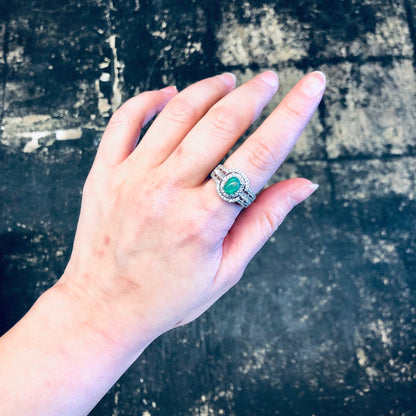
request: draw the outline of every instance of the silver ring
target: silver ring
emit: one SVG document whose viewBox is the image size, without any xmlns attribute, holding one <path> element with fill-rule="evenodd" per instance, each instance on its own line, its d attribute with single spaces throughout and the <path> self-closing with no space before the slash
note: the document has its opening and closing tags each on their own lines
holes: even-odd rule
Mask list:
<svg viewBox="0 0 416 416">
<path fill-rule="evenodd" d="M 238 169 L 228 169 L 220 164 L 214 170 L 211 174 L 212 179 L 214 179 L 216 183 L 217 194 L 224 200 L 231 203 L 237 203 L 246 208 L 255 200 L 256 196 L 250 189 L 249 185 L 249 181 L 246 175 Z"/>
</svg>

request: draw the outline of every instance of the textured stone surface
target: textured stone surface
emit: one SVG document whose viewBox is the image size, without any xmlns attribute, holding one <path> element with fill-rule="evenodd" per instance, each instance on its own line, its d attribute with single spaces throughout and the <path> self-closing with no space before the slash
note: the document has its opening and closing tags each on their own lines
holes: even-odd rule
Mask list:
<svg viewBox="0 0 416 416">
<path fill-rule="evenodd" d="M 0 191 L 0 332 L 4 332 L 20 318 L 39 295 L 60 277 L 69 257 L 84 182 L 108 117 L 125 99 L 141 91 L 176 84 L 180 89 L 196 80 L 226 70 L 235 72 L 239 84 L 266 68 L 278 69 L 281 88 L 250 131 L 264 119 L 298 80 L 313 68 L 326 72 L 329 86 L 324 100 L 290 156 L 270 182 L 301 175 L 321 184 L 319 190 L 304 204 L 296 208 L 250 264 L 242 281 L 197 321 L 159 337 L 94 409 L 90 415 L 188 416 L 229 415 L 372 415 L 414 416 L 416 407 L 416 239 L 415 72 L 416 56 L 415 3 L 410 0 L 354 0 L 334 2 L 327 0 L 249 0 L 245 1 L 97 0 L 74 1 L 13 0 L 0 3 L 0 162 L 3 170 Z"/>
<path fill-rule="evenodd" d="M 326 97 L 328 105 L 326 124 L 331 130 L 327 143 L 328 156 L 335 159 L 340 157 L 361 156 L 372 157 L 388 155 L 402 155 L 415 154 L 416 146 L 416 79 L 413 69 L 411 60 L 401 60 L 386 66 L 380 63 L 370 63 L 359 66 L 349 63 L 333 66 L 327 70 L 330 81 Z"/>
<path fill-rule="evenodd" d="M 308 34 L 301 22 L 283 13 L 276 12 L 272 4 L 257 5 L 253 7 L 250 2 L 232 3 L 223 11 L 222 23 L 217 33 L 218 49 L 218 57 L 224 66 L 242 66 L 246 67 L 255 66 L 272 67 L 291 60 L 299 60 L 307 56 L 308 42 Z"/>
</svg>

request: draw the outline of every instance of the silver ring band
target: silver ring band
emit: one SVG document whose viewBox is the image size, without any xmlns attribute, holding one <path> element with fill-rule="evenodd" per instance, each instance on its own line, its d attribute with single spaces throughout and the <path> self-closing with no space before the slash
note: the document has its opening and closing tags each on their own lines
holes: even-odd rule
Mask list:
<svg viewBox="0 0 416 416">
<path fill-rule="evenodd" d="M 214 170 L 211 174 L 212 179 L 214 179 L 216 183 L 217 194 L 224 200 L 231 203 L 237 203 L 243 207 L 246 208 L 255 200 L 256 196 L 250 189 L 249 185 L 249 181 L 246 175 L 238 169 L 228 169 L 220 164 Z"/>
</svg>

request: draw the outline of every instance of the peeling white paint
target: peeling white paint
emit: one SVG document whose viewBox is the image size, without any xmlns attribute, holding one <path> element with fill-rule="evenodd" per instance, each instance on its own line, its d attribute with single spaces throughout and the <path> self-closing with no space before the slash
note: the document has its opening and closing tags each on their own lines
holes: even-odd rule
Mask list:
<svg viewBox="0 0 416 416">
<path fill-rule="evenodd" d="M 42 115 L 43 114 L 33 114 L 31 115 L 24 116 L 20 117 L 10 118 L 8 120 L 9 123 L 12 119 L 13 120 L 17 123 L 25 124 L 30 124 L 43 123 L 48 122 L 52 120 L 51 116 L 46 114 Z"/>
<path fill-rule="evenodd" d="M 122 89 L 124 84 L 124 72 L 125 64 L 118 58 L 117 41 L 117 35 L 110 35 L 107 40 L 108 43 L 112 52 L 112 59 L 104 58 L 104 61 L 99 64 L 99 68 L 103 70 L 99 78 L 95 83 L 95 87 L 98 98 L 98 111 L 104 118 L 108 117 L 117 110 L 122 103 L 123 97 Z M 110 98 L 105 96 L 101 90 L 100 86 L 100 82 L 105 83 L 112 83 L 111 88 L 112 93 Z M 139 7 L 138 2 L 137 5 Z"/>
<path fill-rule="evenodd" d="M 123 62 L 119 60 L 116 42 L 117 38 L 116 35 L 111 35 L 109 38 L 109 44 L 113 54 L 113 68 L 114 72 L 113 89 L 112 88 L 113 94 L 111 100 L 112 111 L 115 112 L 122 102 L 122 91 L 121 89 L 124 82 L 124 74 L 123 76 L 125 66 Z"/>
<path fill-rule="evenodd" d="M 165 40 L 167 35 L 166 31 L 161 31 L 157 30 L 159 31 L 152 31 L 151 34 L 154 38 L 155 37 L 160 38 L 164 40 L 164 38 Z"/>
<path fill-rule="evenodd" d="M 51 146 L 55 141 L 72 140 L 81 139 L 83 131 L 81 127 L 67 128 L 58 128 L 62 121 L 53 118 L 49 115 L 33 114 L 21 117 L 4 117 L 4 124 L 3 135 L 1 141 L 3 145 L 19 148 L 22 148 L 22 152 L 27 153 L 32 153 L 39 149 Z"/>
<path fill-rule="evenodd" d="M 100 81 L 103 82 L 110 82 L 111 80 L 111 74 L 106 72 L 103 72 L 100 77 Z"/>
<path fill-rule="evenodd" d="M 21 137 L 26 138 L 30 138 L 31 140 L 24 146 L 23 151 L 25 153 L 31 153 L 38 149 L 40 147 L 39 140 L 44 137 L 46 137 L 52 134 L 52 132 L 50 131 L 39 131 L 37 132 L 25 132 L 21 133 Z"/>
<path fill-rule="evenodd" d="M 80 128 L 76 128 L 74 129 L 64 129 L 56 130 L 55 134 L 56 136 L 56 140 L 60 141 L 69 140 L 73 140 L 80 139 L 82 136 L 82 129 Z"/>
<path fill-rule="evenodd" d="M 109 68 L 110 64 L 111 64 L 111 60 L 107 57 L 105 57 L 103 62 L 100 63 L 99 66 L 100 69 L 104 69 Z"/>
</svg>

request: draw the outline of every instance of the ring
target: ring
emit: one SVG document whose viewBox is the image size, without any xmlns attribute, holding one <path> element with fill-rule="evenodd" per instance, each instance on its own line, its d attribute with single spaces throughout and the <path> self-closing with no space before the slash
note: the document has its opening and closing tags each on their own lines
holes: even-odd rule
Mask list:
<svg viewBox="0 0 416 416">
<path fill-rule="evenodd" d="M 214 170 L 211 174 L 212 179 L 214 179 L 216 183 L 217 194 L 224 200 L 231 203 L 237 203 L 246 208 L 255 200 L 256 196 L 249 188 L 249 182 L 248 178 L 244 173 L 237 169 L 228 169 L 220 164 Z"/>
</svg>

